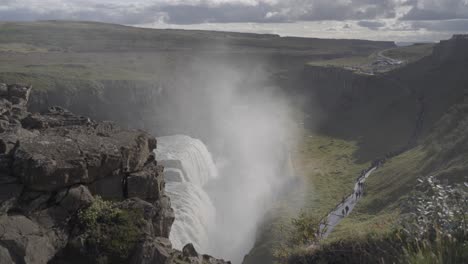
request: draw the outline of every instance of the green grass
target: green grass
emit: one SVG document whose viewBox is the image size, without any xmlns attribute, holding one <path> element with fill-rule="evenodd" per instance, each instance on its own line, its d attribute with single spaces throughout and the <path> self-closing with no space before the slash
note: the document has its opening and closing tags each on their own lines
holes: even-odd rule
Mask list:
<svg viewBox="0 0 468 264">
<path fill-rule="evenodd" d="M 356 206 L 351 214 L 340 223 L 325 242 L 330 243 L 340 240 L 365 238 L 370 234 L 379 234 L 384 235 L 393 230 L 400 214 L 400 202 L 404 200 L 413 188 L 421 174 L 422 165 L 426 157 L 424 152 L 421 148 L 417 148 L 388 161 L 385 165 L 373 173 L 367 180 L 365 184 L 365 195 Z"/>
<path fill-rule="evenodd" d="M 334 208 L 344 197 L 352 193 L 355 181 L 361 170 L 368 167 L 368 163 L 358 164 L 352 156 L 357 149 L 356 143 L 320 135 L 313 135 L 305 134 L 293 156 L 293 161 L 296 173 L 300 178 L 300 186 L 289 192 L 279 201 L 275 205 L 266 217 L 266 221 L 262 224 L 258 234 L 256 243 L 245 263 L 273 263 L 272 251 L 285 239 L 284 234 L 292 228 L 291 220 L 298 217 L 301 212 L 316 218 L 321 218 Z"/>
<path fill-rule="evenodd" d="M 329 54 L 344 53 L 353 54 L 366 53 L 370 50 L 393 46 L 392 42 L 380 42 L 360 40 L 328 40 L 288 37 L 282 38 L 277 35 L 206 31 L 192 30 L 168 30 L 139 28 L 102 23 L 71 21 L 42 21 L 38 22 L 0 22 L 0 43 L 24 43 L 41 47 L 51 51 L 73 51 L 77 52 L 94 51 L 137 51 L 197 50 L 225 50 L 226 45 L 235 50 L 244 52 L 249 51 L 268 51 L 295 52 L 301 54 Z"/>
<path fill-rule="evenodd" d="M 399 229 L 400 214 L 406 213 L 408 201 L 412 194 L 417 183 L 418 178 L 431 175 L 444 182 L 455 184 L 466 181 L 468 172 L 466 161 L 468 150 L 466 132 L 468 128 L 466 114 L 468 110 L 468 104 L 464 102 L 455 106 L 443 116 L 426 139 L 420 141 L 420 145 L 406 152 L 387 161 L 384 166 L 375 171 L 367 180 L 365 184 L 365 194 L 348 217 L 343 220 L 334 230 L 328 238 L 322 242 L 322 248 L 315 252 L 300 252 L 294 257 L 301 259 L 314 256 L 330 260 L 334 259 L 339 263 L 349 263 L 334 258 L 344 255 L 335 254 L 341 250 L 346 253 L 347 258 L 353 258 L 354 263 L 360 263 L 359 258 L 373 257 L 365 254 L 377 250 L 383 250 L 379 253 L 374 252 L 376 256 L 381 253 L 389 258 L 393 254 L 399 254 L 397 258 L 404 258 L 398 236 L 395 236 L 395 230 Z M 426 261 L 430 254 L 422 251 L 414 254 L 414 260 L 408 259 L 409 263 L 419 263 Z"/>
<path fill-rule="evenodd" d="M 354 153 L 357 149 L 357 142 L 351 142 L 319 135 L 310 135 L 305 137 L 302 145 L 298 152 L 296 167 L 297 173 L 305 178 L 306 185 L 308 188 L 304 199 L 306 204 L 302 209 L 309 213 L 322 216 L 327 213 L 339 203 L 340 203 L 343 197 L 351 194 L 356 180 L 362 170 L 368 167 L 369 163 L 364 163 L 358 164 L 354 158 Z"/>
<path fill-rule="evenodd" d="M 48 50 L 44 48 L 38 47 L 30 44 L 22 43 L 0 43 L 0 52 L 17 53 L 23 53 L 42 52 L 47 52 Z"/>
<path fill-rule="evenodd" d="M 299 251 L 291 256 L 294 263 L 362 263 L 373 262 L 378 263 L 381 253 L 391 259 L 395 253 L 402 254 L 395 242 L 395 231 L 398 225 L 401 211 L 400 206 L 411 192 L 421 173 L 426 156 L 426 152 L 421 148 L 416 148 L 386 162 L 384 166 L 375 171 L 365 182 L 365 194 L 348 217 L 344 218 L 335 228 L 328 238 L 322 241 L 320 247 L 315 251 Z"/>
</svg>

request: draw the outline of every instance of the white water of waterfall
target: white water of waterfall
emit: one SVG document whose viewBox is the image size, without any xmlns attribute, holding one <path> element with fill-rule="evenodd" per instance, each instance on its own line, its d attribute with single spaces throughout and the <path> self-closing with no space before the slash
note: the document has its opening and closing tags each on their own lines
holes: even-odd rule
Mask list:
<svg viewBox="0 0 468 264">
<path fill-rule="evenodd" d="M 205 252 L 209 251 L 210 247 L 208 236 L 210 230 L 215 224 L 216 211 L 209 197 L 203 188 L 206 183 L 218 176 L 218 172 L 211 155 L 204 144 L 200 140 L 181 135 L 158 138 L 158 146 L 155 152 L 157 161 L 166 162 L 165 175 L 167 183 L 166 190 L 171 200 L 172 207 L 174 208 L 176 218 L 171 230 L 170 239 L 173 244 L 174 248 L 181 249 L 186 243 L 192 243 L 198 252 Z M 172 161 L 178 161 L 178 163 Z"/>
<path fill-rule="evenodd" d="M 211 155 L 205 145 L 200 140 L 191 138 L 192 137 L 182 135 L 159 137 L 156 152 L 157 160 L 177 160 L 181 161 L 183 169 L 185 170 L 188 181 L 199 186 L 203 186 L 208 181 L 217 177 L 218 174 L 217 169 L 214 163 Z"/>
</svg>

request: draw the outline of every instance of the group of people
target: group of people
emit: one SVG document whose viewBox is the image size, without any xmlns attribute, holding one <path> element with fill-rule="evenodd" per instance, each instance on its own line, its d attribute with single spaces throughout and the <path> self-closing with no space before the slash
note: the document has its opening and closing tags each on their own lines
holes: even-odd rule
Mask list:
<svg viewBox="0 0 468 264">
<path fill-rule="evenodd" d="M 349 210 L 349 206 L 346 206 L 343 210 L 342 208 L 342 213 L 343 217 L 348 214 Z"/>
<path fill-rule="evenodd" d="M 364 180 L 367 173 L 374 168 L 382 166 L 387 160 L 388 159 L 402 152 L 403 151 L 398 151 L 396 152 L 391 152 L 386 154 L 385 157 L 378 159 L 374 160 L 369 168 L 362 170 L 360 174 L 357 179 L 358 183 L 357 184 L 357 188 L 353 194 L 356 200 L 357 200 L 364 195 Z M 322 227 L 317 230 L 317 237 L 321 237 L 325 232 L 327 225 L 328 227 L 327 219 L 323 219 L 320 223 L 320 227 Z M 342 217 L 344 217 L 349 214 L 350 209 L 348 205 L 347 205 L 342 209 L 341 214 L 342 212 Z M 345 206 L 347 198 L 343 197 L 341 204 Z"/>
<path fill-rule="evenodd" d="M 358 187 L 354 194 L 356 200 L 361 197 L 364 193 L 364 182 L 360 181 L 359 183 L 358 181 Z"/>
</svg>

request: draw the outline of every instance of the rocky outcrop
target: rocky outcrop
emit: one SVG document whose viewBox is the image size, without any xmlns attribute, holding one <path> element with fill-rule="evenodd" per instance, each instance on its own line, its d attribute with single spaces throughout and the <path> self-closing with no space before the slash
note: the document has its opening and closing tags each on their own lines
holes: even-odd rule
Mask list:
<svg viewBox="0 0 468 264">
<path fill-rule="evenodd" d="M 156 147 L 156 139 L 144 131 L 123 129 L 110 122 L 96 122 L 86 117 L 75 115 L 59 107 L 53 107 L 43 114 L 29 113 L 26 108 L 31 86 L 0 84 L 0 263 L 30 264 L 53 263 L 111 263 L 112 259 L 97 247 L 91 247 L 89 226 L 83 225 L 84 213 L 101 199 L 113 201 L 102 203 L 122 216 L 131 215 L 133 235 L 138 234 L 135 238 L 135 245 L 129 248 L 127 254 L 119 254 L 119 260 L 129 263 L 225 263 L 206 256 L 201 256 L 192 250 L 190 254 L 172 249 L 168 236 L 175 217 L 164 188 L 163 168 L 154 159 L 153 151 Z M 90 213 L 93 223 L 101 225 L 101 220 Z M 120 241 L 108 241 L 111 246 Z M 117 222 L 113 229 L 120 228 Z M 120 220 L 130 222 L 126 217 Z"/>
</svg>

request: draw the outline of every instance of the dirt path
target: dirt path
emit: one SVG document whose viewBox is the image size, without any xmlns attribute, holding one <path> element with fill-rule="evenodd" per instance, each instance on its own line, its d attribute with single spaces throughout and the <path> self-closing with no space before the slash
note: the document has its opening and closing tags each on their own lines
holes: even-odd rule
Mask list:
<svg viewBox="0 0 468 264">
<path fill-rule="evenodd" d="M 353 193 L 346 198 L 342 203 L 338 204 L 332 212 L 330 212 L 326 218 L 326 222 L 320 224 L 320 229 L 321 239 L 326 238 L 341 221 L 352 212 L 353 209 L 362 197 L 364 192 L 364 183 L 369 176 L 377 169 L 377 166 L 374 166 L 366 172 L 361 175 L 358 179 L 354 187 Z"/>
</svg>

